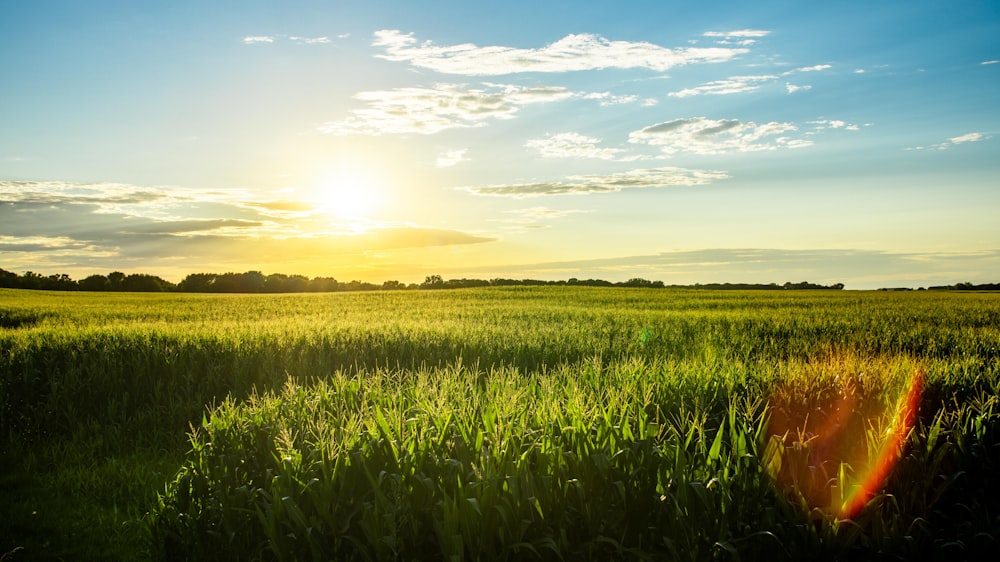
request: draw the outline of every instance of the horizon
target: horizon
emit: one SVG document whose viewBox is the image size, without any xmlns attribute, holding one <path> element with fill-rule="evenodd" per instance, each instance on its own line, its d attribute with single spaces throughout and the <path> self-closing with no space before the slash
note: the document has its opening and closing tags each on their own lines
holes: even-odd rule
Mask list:
<svg viewBox="0 0 1000 562">
<path fill-rule="evenodd" d="M 1000 4 L 921 1 L 882 7 L 860 2 L 807 6 L 777 0 L 746 5 L 737 2 L 608 4 L 513 1 L 498 7 L 444 1 L 425 8 L 408 3 L 220 2 L 207 5 L 189 0 L 155 5 L 54 1 L 0 4 L 0 71 L 11 84 L 0 103 L 0 269 L 84 276 L 118 271 L 156 275 L 175 284 L 190 273 L 264 271 L 364 281 L 476 278 L 654 280 L 670 285 L 808 282 L 862 289 L 994 283 L 1000 280 L 1000 163 L 997 144 L 1000 127 Z"/>
</svg>

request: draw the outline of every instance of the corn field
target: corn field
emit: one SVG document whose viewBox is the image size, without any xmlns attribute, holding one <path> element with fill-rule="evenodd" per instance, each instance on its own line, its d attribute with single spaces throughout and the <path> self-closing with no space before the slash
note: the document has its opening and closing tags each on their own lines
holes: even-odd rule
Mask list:
<svg viewBox="0 0 1000 562">
<path fill-rule="evenodd" d="M 463 290 L 284 295 L 98 294 L 0 290 L 0 498 L 0 559 L 306 560 L 737 560 L 991 558 L 1000 539 L 1000 299 L 996 294 L 811 291 L 755 292 L 562 287 L 493 287 Z"/>
</svg>

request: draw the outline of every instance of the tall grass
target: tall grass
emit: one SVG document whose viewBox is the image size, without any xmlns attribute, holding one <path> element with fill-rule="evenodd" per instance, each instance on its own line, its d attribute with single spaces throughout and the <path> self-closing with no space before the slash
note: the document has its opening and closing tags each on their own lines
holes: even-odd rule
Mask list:
<svg viewBox="0 0 1000 562">
<path fill-rule="evenodd" d="M 48 498 L 47 510 L 66 509 L 66 520 L 86 509 L 100 512 L 99 534 L 89 539 L 98 553 L 111 535 L 145 558 L 554 559 L 683 559 L 828 556 L 892 558 L 955 550 L 968 557 L 996 545 L 997 394 L 1000 351 L 1000 303 L 995 295 L 814 292 L 776 293 L 513 287 L 454 291 L 312 295 L 94 295 L 0 290 L 0 312 L 19 321 L 0 329 L 0 447 L 18 481 L 7 486 L 21 497 L 6 513 L 11 538 L 0 550 L 43 548 L 44 537 L 30 536 L 32 493 Z M 839 511 L 876 461 L 899 414 L 900 397 L 918 371 L 925 387 L 888 478 L 866 496 L 866 508 L 848 520 Z"/>
</svg>

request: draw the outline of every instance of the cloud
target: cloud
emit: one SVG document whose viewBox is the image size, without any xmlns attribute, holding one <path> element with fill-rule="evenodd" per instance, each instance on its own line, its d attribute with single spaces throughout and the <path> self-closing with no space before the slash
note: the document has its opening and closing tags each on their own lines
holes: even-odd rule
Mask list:
<svg viewBox="0 0 1000 562">
<path fill-rule="evenodd" d="M 730 177 L 725 172 L 698 170 L 670 167 L 648 169 L 638 169 L 625 172 L 600 175 L 574 175 L 560 181 L 474 186 L 460 188 L 477 195 L 523 198 L 552 195 L 575 195 L 595 193 L 609 193 L 634 188 L 654 188 L 704 185 Z"/>
<path fill-rule="evenodd" d="M 289 40 L 299 44 L 315 45 L 316 44 L 328 44 L 332 42 L 327 36 L 309 38 L 309 37 L 290 36 Z"/>
<path fill-rule="evenodd" d="M 808 67 L 802 67 L 785 73 L 782 75 L 789 75 L 796 72 L 814 72 L 826 70 L 832 68 L 832 66 L 828 64 L 821 64 Z"/>
<path fill-rule="evenodd" d="M 551 219 L 562 218 L 566 216 L 585 211 L 577 210 L 553 209 L 542 206 L 533 207 L 507 211 L 507 213 L 516 215 L 523 218 L 532 220 Z"/>
<path fill-rule="evenodd" d="M 972 132 L 950 138 L 945 142 L 927 146 L 920 146 L 908 148 L 905 150 L 946 150 L 964 144 L 983 141 L 991 138 L 981 132 Z"/>
<path fill-rule="evenodd" d="M 986 138 L 984 134 L 979 132 L 974 132 L 950 138 L 949 141 L 950 143 L 955 145 L 962 144 L 970 142 L 978 142 L 983 140 Z"/>
<path fill-rule="evenodd" d="M 75 267 L 100 270 L 121 269 L 132 266 L 142 270 L 155 269 L 177 263 L 205 263 L 209 265 L 271 263 L 280 271 L 285 260 L 301 254 L 319 260 L 346 254 L 355 255 L 385 249 L 489 243 L 495 238 L 461 231 L 410 224 L 386 223 L 330 223 L 333 219 L 297 201 L 254 201 L 237 189 L 230 192 L 153 188 L 111 183 L 35 182 L 0 181 L 0 248 L 5 266 L 26 269 Z"/>
<path fill-rule="evenodd" d="M 242 39 L 243 43 L 248 45 L 255 44 L 271 44 L 281 40 L 287 40 L 300 45 L 319 45 L 333 43 L 328 36 L 312 37 L 277 35 L 247 36 Z M 347 36 L 338 36 L 339 39 Z"/>
<path fill-rule="evenodd" d="M 1000 63 L 1000 60 L 988 60 L 980 63 L 982 65 L 991 65 Z"/>
<path fill-rule="evenodd" d="M 527 72 L 562 72 L 607 69 L 624 69 L 641 68 L 662 72 L 681 65 L 724 62 L 749 51 L 745 48 L 668 48 L 645 42 L 612 41 L 594 34 L 572 34 L 542 48 L 527 49 L 499 46 L 480 47 L 470 43 L 447 46 L 438 46 L 429 41 L 419 43 L 412 33 L 403 33 L 398 30 L 380 30 L 375 32 L 373 46 L 384 48 L 385 54 L 375 56 L 392 61 L 407 62 L 414 66 L 442 73 L 473 76 L 502 75 Z"/>
<path fill-rule="evenodd" d="M 728 31 L 724 32 L 714 31 L 705 32 L 702 36 L 716 39 L 716 43 L 726 45 L 730 45 L 749 46 L 755 44 L 759 38 L 766 37 L 771 31 L 763 30 L 743 29 L 743 30 Z"/>
<path fill-rule="evenodd" d="M 634 103 L 640 100 L 636 95 L 614 95 L 609 92 L 594 92 L 579 95 L 584 99 L 591 100 L 597 100 L 600 106 L 605 107 Z"/>
<path fill-rule="evenodd" d="M 532 139 L 526 142 L 525 147 L 536 150 L 542 158 L 569 158 L 630 161 L 638 159 L 638 157 L 624 158 L 620 155 L 625 151 L 621 149 L 611 148 L 601 148 L 597 146 L 602 140 L 573 132 L 554 134 L 542 139 Z"/>
<path fill-rule="evenodd" d="M 438 84 L 431 88 L 412 87 L 389 90 L 361 92 L 354 97 L 367 103 L 369 107 L 353 110 L 347 119 L 325 123 L 318 129 L 323 132 L 338 135 L 359 134 L 377 136 L 384 134 L 434 134 L 448 129 L 484 126 L 490 119 L 511 119 L 525 105 L 553 102 L 569 98 L 573 94 L 563 87 L 545 86 L 530 87 L 496 84 L 486 84 L 479 88 L 461 84 Z"/>
<path fill-rule="evenodd" d="M 698 154 L 719 154 L 729 152 L 746 152 L 787 148 L 798 148 L 811 145 L 811 141 L 790 138 L 787 134 L 797 131 L 797 127 L 790 123 L 772 122 L 760 124 L 750 121 L 744 122 L 734 119 L 715 120 L 702 117 L 695 117 L 664 122 L 630 133 L 629 142 L 639 144 L 658 146 L 663 153 L 669 155 L 681 152 L 688 152 Z"/>
<path fill-rule="evenodd" d="M 763 85 L 797 73 L 822 71 L 832 67 L 827 64 L 803 67 L 777 74 L 734 76 L 724 79 L 708 82 L 695 87 L 668 93 L 668 96 L 682 98 L 700 95 L 725 95 L 756 91 Z M 786 83 L 786 89 L 788 93 L 811 88 L 811 86 L 794 86 Z"/>
<path fill-rule="evenodd" d="M 786 90 L 788 94 L 796 93 L 796 92 L 809 90 L 813 87 L 810 85 L 795 85 L 790 83 L 786 83 Z"/>
<path fill-rule="evenodd" d="M 465 156 L 467 152 L 467 149 L 461 149 L 457 150 L 450 150 L 442 153 L 437 157 L 435 165 L 440 168 L 455 166 L 460 163 L 467 160 Z"/>
<path fill-rule="evenodd" d="M 495 222 L 505 223 L 509 225 L 505 229 L 515 231 L 525 231 L 549 228 L 550 224 L 543 224 L 543 221 L 550 221 L 563 218 L 574 214 L 588 212 L 583 210 L 563 209 L 553 209 L 542 206 L 525 208 L 507 211 L 505 213 L 514 217 L 499 220 Z"/>
<path fill-rule="evenodd" d="M 756 76 L 736 76 L 721 80 L 709 82 L 693 88 L 684 89 L 676 92 L 670 92 L 668 96 L 681 98 L 699 95 L 723 95 L 753 91 L 759 89 L 761 84 L 775 80 L 779 77 L 775 75 L 760 75 Z"/>
</svg>

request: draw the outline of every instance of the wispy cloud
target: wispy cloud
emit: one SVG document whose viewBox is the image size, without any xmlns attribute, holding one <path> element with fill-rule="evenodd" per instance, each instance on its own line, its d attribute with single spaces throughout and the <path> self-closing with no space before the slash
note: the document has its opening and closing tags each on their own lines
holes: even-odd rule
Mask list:
<svg viewBox="0 0 1000 562">
<path fill-rule="evenodd" d="M 574 94 L 562 87 L 529 87 L 495 84 L 487 84 L 479 88 L 461 84 L 438 84 L 431 88 L 416 87 L 364 92 L 355 95 L 356 99 L 367 103 L 369 107 L 353 110 L 347 119 L 325 123 L 318 129 L 323 132 L 339 135 L 361 134 L 377 136 L 384 134 L 434 134 L 448 129 L 484 126 L 490 119 L 511 119 L 523 106 L 567 99 Z"/>
<path fill-rule="evenodd" d="M 460 149 L 456 150 L 449 150 L 442 153 L 437 157 L 435 165 L 440 168 L 451 167 L 467 160 L 466 155 L 468 149 Z"/>
<path fill-rule="evenodd" d="M 328 44 L 332 42 L 328 37 L 324 36 L 318 37 L 310 37 L 290 36 L 289 40 L 299 44 L 306 44 L 310 45 L 321 44 Z"/>
<path fill-rule="evenodd" d="M 525 208 L 506 211 L 505 214 L 512 215 L 510 218 L 500 219 L 497 221 L 508 225 L 505 229 L 516 231 L 527 231 L 548 228 L 551 226 L 549 222 L 569 216 L 573 214 L 582 213 L 587 211 L 568 209 L 554 209 L 542 206 Z"/>
<path fill-rule="evenodd" d="M 668 96 L 682 98 L 699 95 L 725 95 L 753 91 L 759 89 L 761 84 L 773 81 L 777 79 L 778 75 L 758 75 L 756 76 L 736 76 L 721 80 L 712 81 L 693 88 L 684 89 L 674 92 L 670 92 Z"/>
<path fill-rule="evenodd" d="M 927 146 L 919 146 L 908 148 L 906 150 L 946 150 L 964 144 L 983 141 L 989 138 L 985 133 L 979 132 L 972 132 L 947 139 L 947 141 Z"/>
<path fill-rule="evenodd" d="M 550 135 L 546 138 L 532 139 L 526 142 L 525 146 L 538 152 L 541 157 L 553 159 L 558 158 L 570 158 L 631 161 L 639 157 L 623 157 L 624 150 L 613 148 L 602 148 L 598 146 L 602 139 L 571 132 Z"/>
<path fill-rule="evenodd" d="M 990 60 L 984 61 L 979 64 L 983 65 L 991 65 L 1000 63 L 1000 60 L 994 59 L 995 60 Z"/>
<path fill-rule="evenodd" d="M 561 181 L 521 183 L 462 187 L 462 189 L 477 195 L 522 198 L 553 195 L 572 195 L 619 192 L 625 189 L 642 188 L 656 188 L 704 185 L 730 177 L 725 172 L 688 169 L 671 167 L 648 169 L 638 169 L 625 172 L 599 175 L 573 175 Z"/>
<path fill-rule="evenodd" d="M 811 90 L 812 86 L 810 85 L 797 85 L 789 83 L 786 83 L 785 87 L 788 94 L 792 94 L 801 91 Z"/>
<path fill-rule="evenodd" d="M 376 55 L 386 60 L 407 62 L 414 66 L 442 73 L 474 76 L 501 75 L 529 72 L 562 72 L 616 68 L 621 69 L 641 68 L 662 72 L 681 65 L 724 62 L 749 51 L 745 48 L 714 47 L 710 48 L 668 48 L 646 42 L 612 41 L 600 36 L 591 34 L 573 34 L 540 48 L 528 49 L 500 46 L 481 47 L 471 43 L 443 46 L 436 45 L 429 41 L 420 42 L 410 33 L 403 33 L 398 30 L 380 30 L 375 32 L 374 46 L 383 48 L 386 54 Z"/>
<path fill-rule="evenodd" d="M 818 72 L 832 68 L 827 64 L 821 64 L 807 67 L 803 67 L 776 74 L 734 76 L 705 83 L 698 86 L 668 93 L 672 97 L 682 98 L 701 95 L 725 95 L 756 91 L 764 85 L 798 73 Z M 808 85 L 796 85 L 786 84 L 786 91 L 789 93 L 812 88 Z"/>
<path fill-rule="evenodd" d="M 684 152 L 699 154 L 717 154 L 729 152 L 745 152 L 810 146 L 812 141 L 791 138 L 788 134 L 799 130 L 794 124 L 780 122 L 758 123 L 751 121 L 744 122 L 734 119 L 715 120 L 702 117 L 696 117 L 659 123 L 631 133 L 628 142 L 656 146 L 666 155 Z"/>
<path fill-rule="evenodd" d="M 247 36 L 242 39 L 242 42 L 249 45 L 254 44 L 273 44 L 277 41 L 283 40 L 287 40 L 297 44 L 306 45 L 315 45 L 328 44 L 332 43 L 331 39 L 325 36 L 315 37 L 292 36 L 282 35 L 262 35 L 258 36 Z"/>
<path fill-rule="evenodd" d="M 718 31 L 710 31 L 703 34 L 704 37 L 714 38 L 717 44 L 728 45 L 750 46 L 756 43 L 758 39 L 765 37 L 771 33 L 767 30 L 742 29 L 744 30 L 726 31 L 722 32 Z"/>
<path fill-rule="evenodd" d="M 841 129 L 849 131 L 856 131 L 860 130 L 860 125 L 848 123 L 842 120 L 813 120 L 806 123 L 813 126 L 813 131 L 821 131 L 827 129 Z"/>
<path fill-rule="evenodd" d="M 635 95 L 615 95 L 608 92 L 594 92 L 590 93 L 580 94 L 583 99 L 592 100 L 597 100 L 601 106 L 605 107 L 635 103 L 641 100 Z"/>
</svg>

